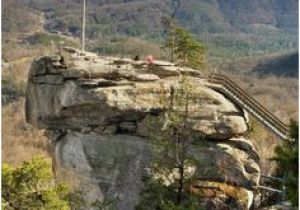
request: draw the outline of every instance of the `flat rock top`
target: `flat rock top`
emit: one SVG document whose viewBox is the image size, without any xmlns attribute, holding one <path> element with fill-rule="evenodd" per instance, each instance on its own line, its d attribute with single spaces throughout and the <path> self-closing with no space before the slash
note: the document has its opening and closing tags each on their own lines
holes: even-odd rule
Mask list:
<svg viewBox="0 0 300 210">
<path fill-rule="evenodd" d="M 92 78 L 117 79 L 125 79 L 132 80 L 136 82 L 141 81 L 153 81 L 158 80 L 162 78 L 173 76 L 185 75 L 192 76 L 203 77 L 200 71 L 185 67 L 179 66 L 173 63 L 165 61 L 155 60 L 150 64 L 146 61 L 139 60 L 139 61 L 134 60 L 127 58 L 121 58 L 109 56 L 98 56 L 95 54 L 86 52 L 82 52 L 72 48 L 66 48 L 65 50 L 70 53 L 70 60 L 67 64 L 67 67 L 63 73 L 64 77 L 69 78 L 87 78 L 94 79 Z"/>
</svg>

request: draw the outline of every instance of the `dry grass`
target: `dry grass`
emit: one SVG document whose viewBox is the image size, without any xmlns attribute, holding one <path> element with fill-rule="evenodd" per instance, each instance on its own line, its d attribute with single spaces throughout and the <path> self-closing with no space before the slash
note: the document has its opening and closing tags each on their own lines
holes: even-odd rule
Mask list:
<svg viewBox="0 0 300 210">
<path fill-rule="evenodd" d="M 23 161 L 31 159 L 35 154 L 44 154 L 48 156 L 50 155 L 49 141 L 43 134 L 44 131 L 40 131 L 29 124 L 25 122 L 25 113 L 24 98 L 22 95 L 15 101 L 7 105 L 3 105 L 2 110 L 2 161 L 16 166 Z M 53 54 L 53 50 L 57 50 L 41 45 L 35 46 L 31 46 L 19 42 L 22 38 L 12 35 L 4 34 L 2 41 L 2 61 L 8 61 L 8 65 L 4 65 L 2 69 L 2 81 L 6 81 L 5 85 L 9 85 L 6 87 L 12 87 L 17 88 L 18 91 L 25 92 L 29 70 L 33 59 L 40 56 L 45 55 Z M 13 83 L 13 85 L 6 84 L 8 83 Z"/>
<path fill-rule="evenodd" d="M 279 143 L 279 139 L 275 135 L 271 133 L 259 123 L 259 122 L 252 118 L 250 118 L 250 134 L 249 136 L 260 158 L 260 162 L 261 172 L 264 175 L 271 175 L 274 173 L 275 165 L 276 167 L 275 162 L 271 161 L 270 159 L 274 157 L 274 150 L 278 143 Z"/>
<path fill-rule="evenodd" d="M 22 44 L 22 38 L 18 37 L 10 37 L 12 38 L 3 37 L 4 41 L 2 43 L 2 60 L 6 62 L 13 62 L 24 58 L 28 58 L 38 56 L 45 54 L 49 54 L 52 50 L 51 48 L 44 46 L 39 45 L 37 46 L 31 46 L 27 44 Z"/>
<path fill-rule="evenodd" d="M 29 59 L 25 61 L 9 65 L 11 66 L 2 68 L 2 79 L 7 79 L 9 78 L 13 80 L 16 84 L 21 83 L 26 83 L 29 70 L 33 59 Z"/>
<path fill-rule="evenodd" d="M 15 166 L 26 160 L 30 160 L 34 155 L 39 154 L 44 154 L 48 155 L 49 147 L 49 140 L 43 136 L 43 131 L 40 131 L 25 122 L 24 107 L 24 99 L 21 99 L 6 106 L 2 108 L 2 162 L 11 164 Z"/>
</svg>

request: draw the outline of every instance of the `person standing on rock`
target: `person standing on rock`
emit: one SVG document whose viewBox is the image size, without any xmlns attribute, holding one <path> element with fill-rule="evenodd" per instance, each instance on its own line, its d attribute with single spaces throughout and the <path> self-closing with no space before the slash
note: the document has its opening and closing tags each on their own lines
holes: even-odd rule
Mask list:
<svg viewBox="0 0 300 210">
<path fill-rule="evenodd" d="M 146 58 L 148 69 L 149 71 L 150 69 L 150 68 L 154 61 L 154 57 L 152 55 L 148 55 Z"/>
<path fill-rule="evenodd" d="M 134 61 L 140 61 L 140 55 L 136 55 L 134 59 Z"/>
</svg>

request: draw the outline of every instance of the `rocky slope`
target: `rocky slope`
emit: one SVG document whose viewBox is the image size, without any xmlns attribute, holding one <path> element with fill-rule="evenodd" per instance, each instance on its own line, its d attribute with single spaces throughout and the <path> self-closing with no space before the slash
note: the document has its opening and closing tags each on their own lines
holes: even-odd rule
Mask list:
<svg viewBox="0 0 300 210">
<path fill-rule="evenodd" d="M 259 158 L 251 142 L 247 137 L 248 128 L 246 112 L 221 94 L 207 87 L 207 81 L 198 71 L 162 61 L 156 61 L 149 67 L 146 62 L 112 57 L 103 57 L 88 53 L 83 53 L 67 47 L 68 55 L 63 58 L 59 56 L 47 56 L 34 60 L 29 75 L 26 96 L 26 117 L 28 122 L 42 129 L 46 129 L 48 136 L 52 139 L 54 150 L 53 156 L 56 165 L 56 169 L 66 171 L 70 174 L 75 174 L 81 186 L 85 186 L 87 190 L 86 199 L 90 201 L 97 199 L 113 198 L 117 205 L 118 209 L 127 210 L 133 209 L 139 198 L 139 193 L 142 186 L 141 177 L 146 174 L 151 158 L 150 143 L 148 139 L 147 118 L 156 119 L 163 116 L 172 89 L 177 87 L 179 79 L 184 75 L 194 84 L 194 97 L 190 107 L 193 111 L 190 119 L 193 124 L 194 135 L 200 139 L 207 138 L 207 143 L 199 147 L 193 148 L 193 153 L 200 163 L 195 172 L 199 177 L 199 181 L 191 186 L 191 190 L 195 192 L 202 191 L 204 205 L 209 209 L 220 209 L 224 207 L 232 209 L 248 208 L 252 202 L 254 189 L 260 178 Z"/>
</svg>

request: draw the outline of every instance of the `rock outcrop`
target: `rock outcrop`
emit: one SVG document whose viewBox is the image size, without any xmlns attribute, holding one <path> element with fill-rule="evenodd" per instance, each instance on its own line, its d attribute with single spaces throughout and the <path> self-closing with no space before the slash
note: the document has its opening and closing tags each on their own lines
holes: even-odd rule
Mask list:
<svg viewBox="0 0 300 210">
<path fill-rule="evenodd" d="M 190 117 L 195 134 L 201 139 L 206 138 L 208 143 L 199 148 L 195 148 L 193 152 L 200 163 L 195 172 L 201 180 L 197 185 L 206 185 L 213 182 L 216 189 L 220 190 L 225 184 L 244 192 L 246 199 L 236 196 L 235 199 L 247 208 L 251 205 L 253 195 L 252 190 L 258 184 L 260 176 L 259 158 L 250 140 L 246 138 L 248 130 L 248 120 L 244 110 L 219 93 L 207 87 L 207 81 L 199 71 L 184 67 L 180 67 L 168 62 L 156 61 L 149 66 L 146 62 L 112 57 L 103 57 L 88 53 L 81 53 L 68 47 L 69 59 L 63 59 L 59 56 L 45 56 L 34 61 L 29 75 L 26 97 L 26 117 L 28 122 L 42 129 L 46 129 L 55 147 L 54 157 L 56 161 L 56 168 L 68 170 L 76 174 L 84 185 L 89 186 L 89 191 L 86 195 L 89 200 L 113 197 L 116 201 L 118 209 L 132 210 L 139 199 L 139 192 L 142 186 L 141 177 L 146 173 L 151 157 L 150 143 L 148 139 L 147 118 L 160 118 L 165 111 L 172 89 L 178 86 L 179 78 L 184 74 L 194 86 L 193 99 L 190 107 L 193 111 Z M 235 197 L 222 190 L 224 196 Z M 211 203 L 212 197 L 208 196 Z"/>
</svg>

